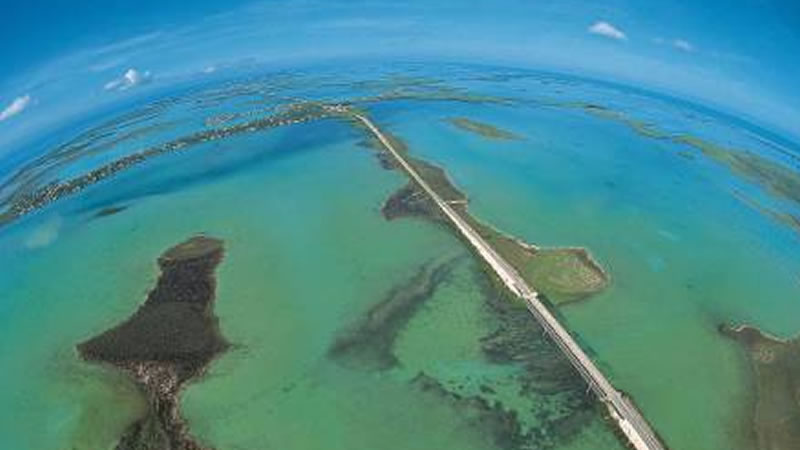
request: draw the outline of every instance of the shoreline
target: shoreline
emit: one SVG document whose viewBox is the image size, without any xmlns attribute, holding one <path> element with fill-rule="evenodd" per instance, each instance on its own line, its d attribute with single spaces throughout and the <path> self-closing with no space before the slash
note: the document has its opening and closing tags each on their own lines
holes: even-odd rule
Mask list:
<svg viewBox="0 0 800 450">
<path fill-rule="evenodd" d="M 718 328 L 720 333 L 732 340 L 738 345 L 749 366 L 749 373 L 754 385 L 754 403 L 751 407 L 749 421 L 755 433 L 754 444 L 759 450 L 800 448 L 800 392 L 796 386 L 800 386 L 800 335 L 793 338 L 783 339 L 762 331 L 754 326 L 746 324 L 721 324 Z"/>
<path fill-rule="evenodd" d="M 782 338 L 766 332 L 751 324 L 743 323 L 733 325 L 724 323 L 719 325 L 719 330 L 722 334 L 735 333 L 735 334 L 753 332 L 757 333 L 761 336 L 777 343 L 787 344 L 799 338 L 800 338 L 800 335 L 793 338 Z"/>
<path fill-rule="evenodd" d="M 522 277 L 535 286 L 555 305 L 562 305 L 583 300 L 606 289 L 612 280 L 610 274 L 591 253 L 588 248 L 576 246 L 557 247 L 542 247 L 525 241 L 476 218 L 469 211 L 469 196 L 452 181 L 447 171 L 440 167 L 411 155 L 407 143 L 387 131 L 386 137 L 421 175 L 455 212 L 470 225 L 516 268 Z M 411 180 L 399 188 L 386 199 L 380 209 L 387 220 L 403 217 L 417 217 L 450 226 L 438 210 Z M 367 136 L 366 145 L 378 153 L 378 158 L 384 168 L 385 151 L 373 136 Z M 556 274 L 558 266 L 572 272 L 567 281 L 560 279 Z M 363 125 L 358 124 L 359 129 L 364 129 Z M 389 170 L 398 168 L 392 165 Z"/>
<path fill-rule="evenodd" d="M 213 311 L 216 295 L 215 269 L 225 256 L 222 240 L 197 235 L 168 249 L 158 259 L 161 274 L 146 299 L 130 317 L 117 325 L 77 345 L 76 349 L 84 361 L 112 367 L 130 377 L 147 401 L 148 407 L 145 415 L 129 425 L 117 442 L 116 450 L 137 450 L 143 448 L 154 448 L 192 450 L 209 450 L 191 436 L 188 425 L 180 412 L 180 394 L 185 385 L 202 377 L 211 363 L 231 347 L 220 331 L 218 319 Z"/>
</svg>

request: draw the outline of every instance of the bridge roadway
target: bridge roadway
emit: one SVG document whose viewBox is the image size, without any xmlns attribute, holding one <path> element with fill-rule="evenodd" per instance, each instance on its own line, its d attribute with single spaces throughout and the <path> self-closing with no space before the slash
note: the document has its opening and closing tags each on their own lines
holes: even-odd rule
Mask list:
<svg viewBox="0 0 800 450">
<path fill-rule="evenodd" d="M 537 294 L 508 262 L 503 259 L 452 207 L 441 198 L 400 154 L 382 132 L 363 114 L 352 114 L 356 119 L 363 123 L 394 157 L 412 179 L 425 191 L 457 229 L 463 235 L 503 282 L 510 291 L 524 300 L 528 309 L 585 380 L 593 391 L 606 406 L 618 426 L 636 450 L 664 450 L 665 448 L 640 412 L 620 391 L 616 390 L 603 374 L 579 346 L 570 334 L 539 299 Z"/>
</svg>

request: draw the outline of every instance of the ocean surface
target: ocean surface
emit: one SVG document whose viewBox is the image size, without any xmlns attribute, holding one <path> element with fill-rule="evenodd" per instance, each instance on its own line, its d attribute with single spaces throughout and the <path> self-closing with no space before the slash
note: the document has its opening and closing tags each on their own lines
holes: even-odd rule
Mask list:
<svg viewBox="0 0 800 450">
<path fill-rule="evenodd" d="M 154 158 L 0 227 L 0 383 L 0 449 L 109 449 L 146 406 L 135 385 L 113 369 L 85 363 L 77 356 L 75 345 L 121 322 L 134 312 L 158 277 L 157 257 L 167 248 L 201 232 L 224 240 L 226 255 L 218 270 L 216 314 L 231 348 L 182 394 L 182 411 L 194 436 L 218 449 L 497 449 L 501 448 L 622 449 L 599 408 L 571 428 L 562 424 L 571 405 L 557 392 L 520 394 L 521 366 L 490 362 L 480 346 L 497 324 L 486 302 L 486 282 L 479 263 L 449 229 L 421 219 L 386 220 L 380 212 L 384 201 L 407 181 L 403 174 L 382 168 L 361 131 L 340 120 L 326 119 L 229 137 Z M 405 141 L 413 155 L 444 168 L 453 182 L 470 197 L 470 213 L 500 230 L 540 246 L 586 246 L 612 277 L 611 286 L 599 295 L 560 307 L 557 312 L 616 386 L 629 393 L 671 449 L 750 449 L 754 382 L 741 347 L 718 332 L 721 323 L 747 323 L 781 338 L 800 333 L 800 233 L 741 200 L 743 195 L 777 211 L 797 213 L 798 205 L 685 145 L 643 135 L 625 123 L 586 113 L 575 102 L 597 103 L 673 132 L 687 133 L 727 147 L 746 149 L 797 170 L 795 149 L 769 135 L 669 99 L 575 79 L 494 68 L 409 66 L 377 73 L 368 68 L 351 74 L 329 69 L 242 80 L 219 79 L 219 86 L 193 86 L 122 124 L 106 124 L 83 145 L 61 147 L 67 157 L 29 162 L 30 184 L 69 179 L 129 153 L 202 129 L 268 114 L 297 97 L 326 100 L 363 98 L 385 92 L 415 92 L 357 103 L 380 127 Z M 390 336 L 394 364 L 380 369 L 331 357 L 331 346 L 377 304 L 415 286 L 430 267 L 447 268 L 418 308 Z M 514 132 L 521 140 L 495 140 L 458 129 L 446 119 L 462 116 Z M 514 421 L 536 439 L 503 440 L 491 403 L 515 412 Z M 31 186 L 14 182 L 3 172 L 2 199 Z M 53 136 L 30 150 L 32 157 L 53 154 Z M 443 392 L 420 389 L 420 373 L 439 381 Z M 83 124 L 62 131 L 64 143 L 88 129 Z M 125 209 L 99 218 L 96 213 L 112 205 Z M 492 398 L 487 406 L 463 398 Z"/>
</svg>

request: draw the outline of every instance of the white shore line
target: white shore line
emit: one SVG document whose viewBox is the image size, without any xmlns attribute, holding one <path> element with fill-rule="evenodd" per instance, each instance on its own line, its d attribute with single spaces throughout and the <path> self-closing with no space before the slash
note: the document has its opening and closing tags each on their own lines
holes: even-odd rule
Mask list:
<svg viewBox="0 0 800 450">
<path fill-rule="evenodd" d="M 760 334 L 762 337 L 777 343 L 787 344 L 796 339 L 800 339 L 800 335 L 795 337 L 783 338 L 762 330 L 756 326 L 745 323 L 742 323 L 734 325 L 727 325 L 731 332 L 735 333 L 739 333 L 743 332 L 747 330 L 752 330 Z"/>
</svg>

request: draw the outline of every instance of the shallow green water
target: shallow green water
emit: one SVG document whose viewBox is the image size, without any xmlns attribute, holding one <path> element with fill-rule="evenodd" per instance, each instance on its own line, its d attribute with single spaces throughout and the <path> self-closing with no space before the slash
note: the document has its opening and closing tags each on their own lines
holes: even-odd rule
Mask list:
<svg viewBox="0 0 800 450">
<path fill-rule="evenodd" d="M 491 331 L 492 319 L 485 310 L 478 267 L 458 240 L 442 227 L 416 220 L 385 221 L 379 211 L 384 200 L 406 180 L 399 173 L 382 170 L 373 155 L 350 138 L 327 145 L 305 146 L 232 176 L 132 202 L 130 208 L 116 215 L 90 221 L 64 213 L 53 233 L 33 250 L 25 245 L 40 226 L 48 226 L 59 210 L 8 230 L 3 243 L 18 262 L 6 271 L 12 302 L 4 317 L 4 384 L 19 386 L 20 392 L 3 391 L 3 437 L 15 448 L 108 448 L 143 407 L 134 387 L 109 370 L 79 362 L 73 345 L 123 320 L 136 309 L 157 276 L 155 259 L 164 249 L 199 231 L 224 239 L 227 255 L 218 270 L 217 312 L 225 335 L 235 347 L 212 365 L 207 375 L 183 392 L 183 412 L 198 438 L 219 448 L 367 448 L 428 449 L 446 447 L 484 449 L 498 448 L 492 435 L 474 424 L 478 413 L 419 390 L 412 381 L 422 371 L 469 395 L 488 382 L 498 386 L 500 400 L 513 407 L 537 409 L 537 404 L 515 404 L 517 367 L 488 364 L 479 349 L 479 339 Z M 400 365 L 386 372 L 345 368 L 327 355 L 337 335 L 397 285 L 412 277 L 425 264 L 456 258 L 455 269 L 400 332 L 393 348 Z M 616 439 L 598 415 L 578 436 L 562 444 L 561 448 L 619 448 Z M 35 283 L 30 276 L 52 272 L 49 283 Z M 20 415 L 26 418 L 24 428 L 10 427 Z M 322 132 L 347 125 L 319 125 Z M 46 393 L 31 400 L 29 392 Z M 537 423 L 533 416 L 522 419 Z"/>
</svg>

